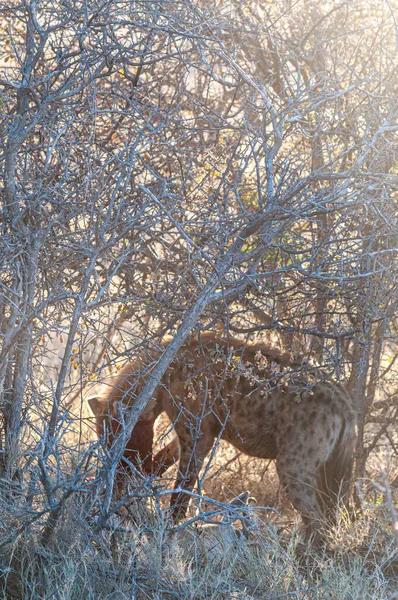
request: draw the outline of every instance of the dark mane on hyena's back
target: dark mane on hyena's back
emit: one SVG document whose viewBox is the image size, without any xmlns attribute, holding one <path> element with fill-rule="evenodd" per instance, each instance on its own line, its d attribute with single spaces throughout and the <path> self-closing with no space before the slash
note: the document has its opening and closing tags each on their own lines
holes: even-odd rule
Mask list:
<svg viewBox="0 0 398 600">
<path fill-rule="evenodd" d="M 207 369 L 212 373 L 220 371 L 224 377 L 232 374 L 231 370 L 238 371 L 243 376 L 250 374 L 263 378 L 270 377 L 275 378 L 276 373 L 281 373 L 284 369 L 288 370 L 297 368 L 298 364 L 292 357 L 289 352 L 283 352 L 277 348 L 263 343 L 243 340 L 230 336 L 222 336 L 216 333 L 208 331 L 192 335 L 179 351 L 173 365 L 188 363 L 188 367 L 195 360 L 201 363 L 203 369 Z M 223 367 L 232 367 L 223 371 Z"/>
<path fill-rule="evenodd" d="M 270 361 L 275 362 L 281 365 L 290 365 L 293 361 L 290 352 L 283 352 L 274 346 L 270 346 L 261 342 L 254 342 L 247 340 L 243 340 L 230 336 L 224 336 L 210 331 L 206 331 L 201 333 L 190 336 L 187 343 L 181 347 L 196 351 L 197 349 L 204 348 L 208 346 L 212 347 L 217 344 L 223 350 L 232 350 L 241 351 L 247 360 L 254 359 L 255 355 L 260 353 Z"/>
</svg>

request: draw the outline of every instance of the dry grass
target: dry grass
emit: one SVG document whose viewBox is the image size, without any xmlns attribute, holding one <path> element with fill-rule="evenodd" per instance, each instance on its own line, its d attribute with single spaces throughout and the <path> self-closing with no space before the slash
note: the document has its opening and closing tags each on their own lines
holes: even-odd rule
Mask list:
<svg viewBox="0 0 398 600">
<path fill-rule="evenodd" d="M 274 528 L 255 521 L 251 537 L 248 541 L 236 536 L 236 542 L 218 552 L 210 552 L 208 545 L 192 543 L 187 551 L 187 546 L 178 535 L 171 536 L 166 529 L 164 520 L 159 516 L 153 519 L 149 530 L 124 521 L 125 532 L 117 529 L 98 531 L 88 528 L 86 520 L 75 503 L 71 502 L 56 536 L 46 548 L 37 541 L 38 530 L 30 529 L 27 536 L 20 536 L 14 543 L 2 548 L 1 563 L 3 573 L 1 598 L 84 600 L 114 599 L 243 600 L 256 600 L 284 598 L 338 600 L 377 600 L 393 598 L 398 580 L 397 549 L 392 538 L 367 514 L 354 524 L 341 522 L 331 543 L 332 550 L 326 553 L 303 552 L 297 531 L 294 527 L 288 535 L 278 536 Z M 200 533 L 191 530 L 192 540 L 200 539 Z"/>
<path fill-rule="evenodd" d="M 398 597 L 398 549 L 393 530 L 391 508 L 377 489 L 367 490 L 366 497 L 370 503 L 352 523 L 343 512 L 330 540 L 327 551 L 317 552 L 301 543 L 299 516 L 291 508 L 281 490 L 272 464 L 239 455 L 227 444 L 221 443 L 214 460 L 208 467 L 202 491 L 207 497 L 226 502 L 248 489 L 258 505 L 276 507 L 280 512 L 267 508 L 250 510 L 250 536 L 246 538 L 234 532 L 226 537 L 217 527 L 203 527 L 201 520 L 173 534 L 165 517 L 168 494 L 161 499 L 136 501 L 109 521 L 109 527 L 100 529 L 96 525 L 99 504 L 89 513 L 84 506 L 85 495 L 74 494 L 67 502 L 53 536 L 45 545 L 41 539 L 44 519 L 31 520 L 31 511 L 45 506 L 45 496 L 39 497 L 29 507 L 25 496 L 0 496 L 0 600 L 226 600 L 392 600 Z M 154 485 L 159 490 L 172 487 L 172 471 Z M 163 420 L 158 429 L 160 438 L 169 425 Z M 214 505 L 202 503 L 202 510 L 214 510 Z M 83 439 L 94 437 L 93 432 L 84 433 Z M 75 464 L 77 459 L 69 452 L 69 461 Z M 9 532 L 18 532 L 9 542 Z M 77 442 L 70 430 L 71 441 Z M 390 490 L 394 502 L 394 491 Z"/>
<path fill-rule="evenodd" d="M 281 598 L 328 600 L 384 600 L 397 598 L 398 578 L 398 554 L 387 507 L 380 504 L 378 509 L 366 509 L 353 524 L 343 513 L 330 541 L 328 550 L 315 552 L 302 544 L 297 522 L 281 531 L 273 524 L 266 523 L 265 512 L 250 507 L 248 521 L 251 533 L 247 539 L 231 528 L 233 535 L 224 537 L 216 526 L 206 528 L 199 522 L 172 534 L 160 505 L 150 501 L 133 504 L 111 521 L 109 529 L 95 529 L 95 519 L 89 519 L 81 501 L 74 496 L 67 504 L 56 532 L 48 544 L 40 543 L 40 521 L 25 528 L 15 540 L 0 547 L 0 564 L 1 574 L 0 599 L 119 600 L 275 600 Z M 7 512 L 3 503 L 1 518 L 2 538 L 6 538 L 7 528 L 14 528 L 22 513 L 13 512 L 9 501 Z"/>
</svg>

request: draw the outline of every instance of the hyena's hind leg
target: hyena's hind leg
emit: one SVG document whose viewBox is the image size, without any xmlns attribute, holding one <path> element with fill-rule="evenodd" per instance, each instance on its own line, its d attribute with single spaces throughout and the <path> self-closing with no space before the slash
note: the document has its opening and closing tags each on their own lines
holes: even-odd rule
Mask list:
<svg viewBox="0 0 398 600">
<path fill-rule="evenodd" d="M 349 501 L 351 488 L 356 440 L 356 420 L 355 415 L 348 412 L 342 417 L 342 424 L 340 434 L 336 444 L 331 454 L 326 462 L 320 469 L 318 482 L 318 490 L 320 503 L 327 518 L 331 526 L 335 526 L 339 506 L 344 507 L 348 513 L 352 513 Z"/>
<path fill-rule="evenodd" d="M 298 466 L 288 458 L 286 463 L 284 459 L 276 461 L 278 475 L 282 486 L 284 487 L 294 507 L 301 515 L 304 524 L 306 541 L 312 537 L 315 543 L 321 542 L 324 538 L 325 522 L 324 515 L 318 500 L 316 488 L 317 477 L 315 472 L 310 469 L 302 469 L 298 473 Z"/>
<path fill-rule="evenodd" d="M 305 539 L 311 538 L 315 544 L 319 543 L 324 540 L 324 535 L 328 525 L 322 504 L 319 500 L 319 494 L 318 485 L 320 469 L 327 463 L 338 441 L 341 427 L 340 419 L 332 414 L 325 415 L 329 410 L 311 410 L 311 404 L 307 405 L 305 410 L 296 406 L 290 406 L 289 423 L 283 427 L 278 440 L 278 454 L 276 462 L 277 471 L 282 485 L 286 490 L 293 505 L 301 514 L 305 528 Z"/>
</svg>

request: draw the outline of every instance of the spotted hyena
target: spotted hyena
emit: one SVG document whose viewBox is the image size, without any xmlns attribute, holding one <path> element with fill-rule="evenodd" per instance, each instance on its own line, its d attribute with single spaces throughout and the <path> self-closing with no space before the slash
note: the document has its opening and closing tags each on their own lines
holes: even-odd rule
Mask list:
<svg viewBox="0 0 398 600">
<path fill-rule="evenodd" d="M 127 445 L 125 457 L 134 462 L 139 458 L 143 470 L 163 472 L 178 456 L 178 445 L 180 450 L 179 468 L 174 489 L 192 489 L 204 460 L 217 438 L 222 438 L 247 455 L 267 459 L 275 459 L 278 475 L 294 506 L 302 515 L 307 537 L 314 533 L 318 536 L 327 516 L 332 514 L 338 495 L 347 493 L 352 467 L 355 440 L 356 420 L 352 399 L 340 384 L 312 380 L 312 376 L 302 375 L 300 366 L 291 361 L 291 357 L 263 344 L 249 344 L 237 339 L 222 339 L 211 332 L 189 338 L 168 369 L 137 424 Z M 150 374 L 150 365 L 143 376 L 142 364 L 129 364 L 114 381 L 107 399 L 91 399 L 90 405 L 96 417 L 98 435 L 108 432 L 108 444 L 121 425 L 123 405 L 132 405 L 145 380 Z M 153 458 L 152 453 L 154 425 L 156 418 L 164 411 L 174 425 L 178 440 L 173 442 Z M 175 491 L 171 498 L 174 519 L 185 515 L 189 495 Z M 156 360 L 156 352 L 152 357 L 152 365 Z"/>
</svg>

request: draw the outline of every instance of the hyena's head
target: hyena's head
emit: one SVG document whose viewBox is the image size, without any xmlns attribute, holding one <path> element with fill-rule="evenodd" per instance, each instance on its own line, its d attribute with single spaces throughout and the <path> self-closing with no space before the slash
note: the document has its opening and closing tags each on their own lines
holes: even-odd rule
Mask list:
<svg viewBox="0 0 398 600">
<path fill-rule="evenodd" d="M 154 418 L 148 419 L 140 418 L 135 426 L 127 443 L 123 457 L 139 468 L 145 473 L 152 472 L 154 423 Z M 95 417 L 97 434 L 100 438 L 105 439 L 108 447 L 112 445 L 115 435 L 124 427 L 124 417 L 125 413 L 128 408 L 122 401 L 112 402 L 108 400 L 94 397 L 87 400 L 91 410 Z"/>
</svg>

